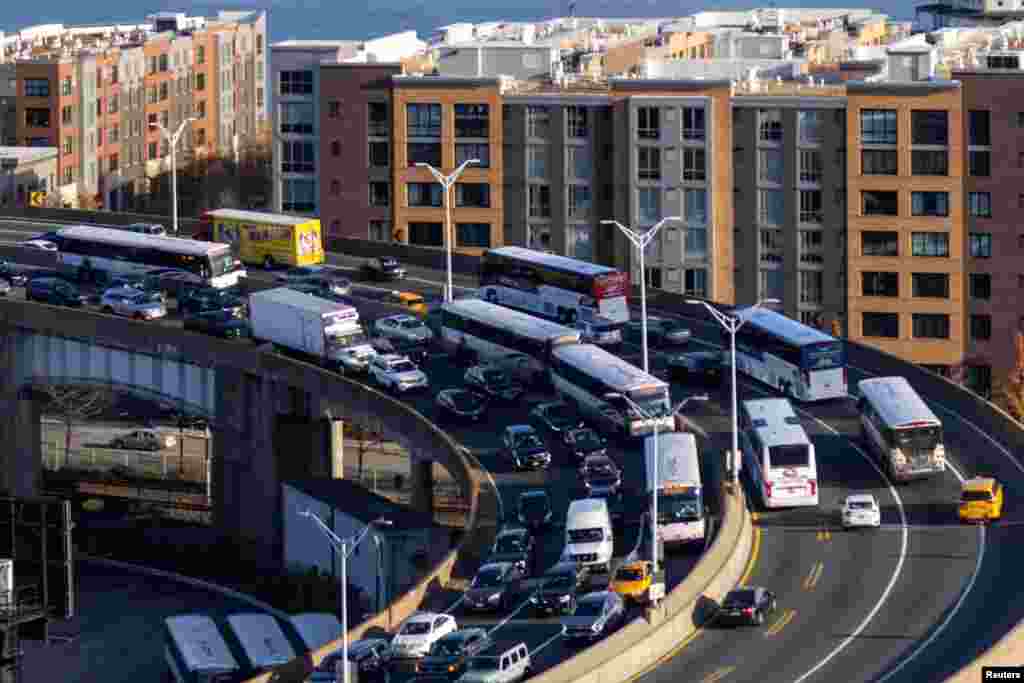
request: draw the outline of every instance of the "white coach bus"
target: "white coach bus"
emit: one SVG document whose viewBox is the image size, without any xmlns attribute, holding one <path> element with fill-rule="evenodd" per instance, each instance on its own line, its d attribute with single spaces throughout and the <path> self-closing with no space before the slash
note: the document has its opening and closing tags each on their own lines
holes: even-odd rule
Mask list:
<svg viewBox="0 0 1024 683">
<path fill-rule="evenodd" d="M 741 416 L 744 448 L 753 482 L 766 508 L 818 506 L 819 498 L 815 449 L 787 398 L 770 398 L 744 401 Z"/>
</svg>

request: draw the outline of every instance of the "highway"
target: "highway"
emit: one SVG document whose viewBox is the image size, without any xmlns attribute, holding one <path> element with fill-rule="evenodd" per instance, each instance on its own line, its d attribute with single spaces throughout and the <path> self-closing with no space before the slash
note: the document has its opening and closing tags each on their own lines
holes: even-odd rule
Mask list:
<svg viewBox="0 0 1024 683">
<path fill-rule="evenodd" d="M 1009 536 L 1024 520 L 1024 505 L 1013 495 L 1024 479 L 1024 468 L 1014 459 L 1017 445 L 1006 446 L 975 420 L 961 399 L 953 397 L 950 404 L 932 404 L 945 423 L 947 455 L 953 467 L 942 477 L 897 487 L 889 486 L 861 448 L 856 412 L 848 401 L 805 406 L 805 425 L 817 448 L 822 503 L 817 510 L 759 512 L 756 520 L 757 552 L 745 582 L 767 586 L 779 595 L 779 612 L 761 629 L 703 629 L 656 668 L 642 676 L 643 680 L 758 681 L 939 681 L 982 652 L 1024 616 L 1019 585 L 1009 568 L 1020 558 Z M 960 526 L 954 517 L 960 477 L 990 472 L 1009 485 L 1004 521 L 988 528 Z M 456 437 L 475 450 L 494 475 L 506 507 L 520 489 L 543 481 L 539 475 L 504 473 L 493 452 L 496 428 L 482 433 L 454 430 Z M 838 505 L 847 492 L 872 491 L 883 505 L 883 529 L 846 533 L 838 527 Z M 521 631 L 546 666 L 568 654 L 559 639 L 548 636 L 554 623 L 535 622 L 518 613 L 496 633 L 514 640 Z M 729 423 L 724 401 L 699 405 L 691 415 L 708 438 L 701 444 L 711 465 L 726 446 Z M 689 320 L 698 343 L 718 343 L 718 327 L 701 319 L 700 311 L 686 306 L 670 311 L 651 309 L 651 313 L 680 316 Z M 410 266 L 410 277 L 399 287 L 436 295 L 443 274 Z M 564 512 L 574 472 L 556 460 L 547 486 L 565 499 L 556 499 L 555 510 Z M 626 486 L 638 481 L 635 458 L 618 451 L 613 454 L 625 467 Z M 869 374 L 855 350 L 850 351 L 850 386 Z M 555 530 L 544 538 L 543 558 L 549 561 L 561 547 Z M 668 575 L 678 582 L 694 558 L 675 558 Z M 741 399 L 770 394 L 764 387 L 741 380 Z M 27 226 L 0 220 L 0 240 L 8 229 L 22 237 Z M 334 265 L 353 267 L 363 260 L 331 254 Z M 900 363 L 893 361 L 887 366 L 870 368 L 884 374 L 903 374 Z M 448 381 L 438 368 L 426 368 L 436 386 Z M 630 544 L 630 530 L 615 540 L 617 549 Z M 455 275 L 456 284 L 472 288 L 473 278 Z M 656 374 L 665 354 L 656 351 L 651 358 Z M 495 427 L 517 418 L 495 414 Z M 625 356 L 635 361 L 639 350 L 625 346 Z M 674 396 L 694 391 L 674 384 Z M 253 271 L 256 281 L 267 276 Z"/>
</svg>

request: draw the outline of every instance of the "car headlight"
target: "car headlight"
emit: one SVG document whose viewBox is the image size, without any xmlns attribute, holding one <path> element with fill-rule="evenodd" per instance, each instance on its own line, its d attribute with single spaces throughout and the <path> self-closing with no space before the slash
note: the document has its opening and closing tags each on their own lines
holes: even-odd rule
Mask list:
<svg viewBox="0 0 1024 683">
<path fill-rule="evenodd" d="M 497 593 L 493 594 L 487 598 L 487 602 L 492 604 L 498 602 L 501 597 L 501 593 Z"/>
<path fill-rule="evenodd" d="M 563 595 L 559 597 L 559 602 L 562 603 L 566 603 L 570 602 L 571 598 L 569 595 Z"/>
<path fill-rule="evenodd" d="M 539 602 L 539 598 L 536 596 L 531 596 L 528 601 L 532 604 L 536 604 Z"/>
<path fill-rule="evenodd" d="M 600 622 L 596 622 L 591 626 L 591 630 L 595 633 L 600 633 L 602 626 Z"/>
</svg>

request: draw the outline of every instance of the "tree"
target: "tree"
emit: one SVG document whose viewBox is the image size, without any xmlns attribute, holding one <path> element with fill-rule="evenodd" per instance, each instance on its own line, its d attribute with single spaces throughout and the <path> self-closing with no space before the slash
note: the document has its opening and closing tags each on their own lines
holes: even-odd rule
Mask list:
<svg viewBox="0 0 1024 683">
<path fill-rule="evenodd" d="M 46 403 L 44 411 L 59 417 L 65 426 L 65 458 L 69 457 L 72 433 L 74 425 L 99 416 L 113 403 L 112 393 L 106 389 L 84 386 L 65 386 L 56 385 L 44 387 L 40 390 Z"/>
<path fill-rule="evenodd" d="M 1024 422 L 1024 382 L 1020 369 L 1014 369 L 1005 380 L 997 386 L 993 397 L 996 403 L 1018 421 Z"/>
</svg>

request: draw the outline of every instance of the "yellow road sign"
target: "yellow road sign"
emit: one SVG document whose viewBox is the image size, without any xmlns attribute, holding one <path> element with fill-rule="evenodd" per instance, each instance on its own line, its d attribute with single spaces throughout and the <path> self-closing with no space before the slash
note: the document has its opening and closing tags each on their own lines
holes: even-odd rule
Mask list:
<svg viewBox="0 0 1024 683">
<path fill-rule="evenodd" d="M 30 193 L 30 205 L 36 207 L 41 207 L 46 199 L 47 193 L 43 191 L 35 191 Z"/>
</svg>

